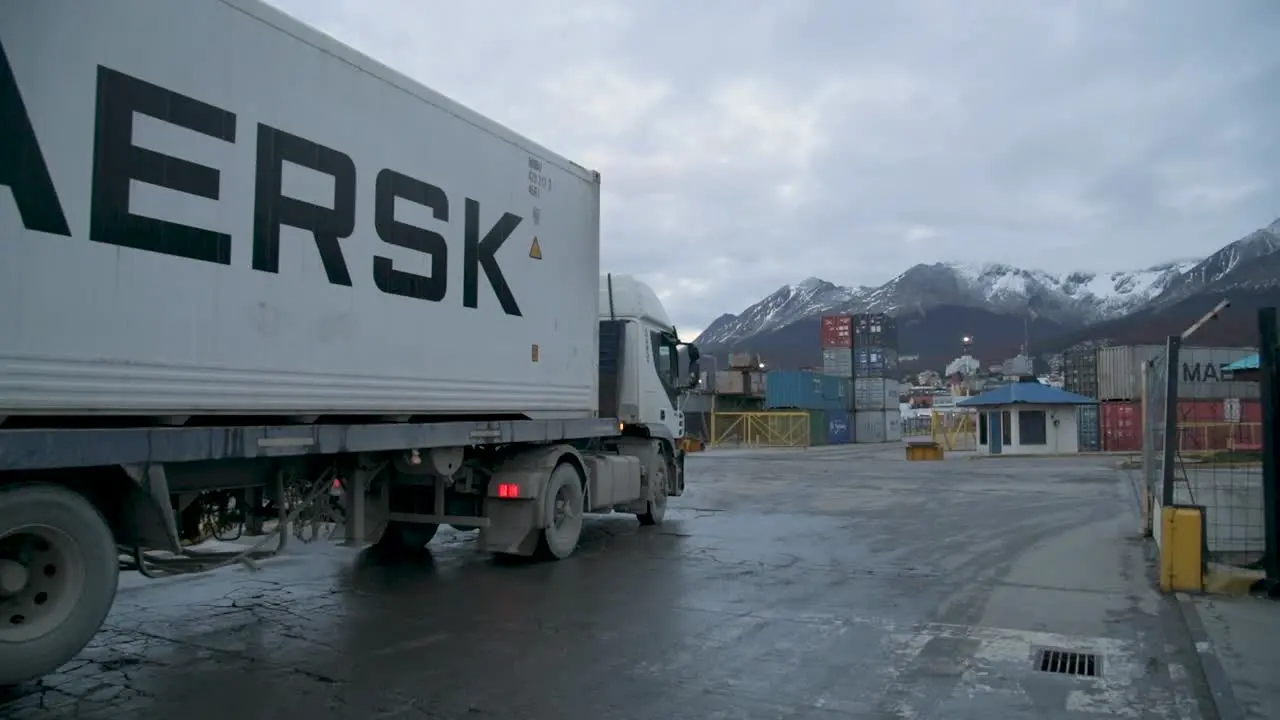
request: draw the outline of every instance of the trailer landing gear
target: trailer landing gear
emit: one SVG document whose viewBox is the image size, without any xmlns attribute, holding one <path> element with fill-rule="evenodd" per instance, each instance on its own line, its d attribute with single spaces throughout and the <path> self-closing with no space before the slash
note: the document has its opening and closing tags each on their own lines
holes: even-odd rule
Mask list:
<svg viewBox="0 0 1280 720">
<path fill-rule="evenodd" d="M 112 605 L 118 585 L 119 555 L 112 533 L 103 516 L 80 493 L 52 484 L 19 484 L 0 488 L 0 686 L 14 684 L 45 675 L 77 655 L 100 629 Z"/>
</svg>

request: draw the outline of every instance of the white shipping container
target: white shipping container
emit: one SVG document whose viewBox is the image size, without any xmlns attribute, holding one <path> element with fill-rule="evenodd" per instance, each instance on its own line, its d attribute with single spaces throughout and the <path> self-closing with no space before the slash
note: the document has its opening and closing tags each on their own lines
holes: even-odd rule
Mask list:
<svg viewBox="0 0 1280 720">
<path fill-rule="evenodd" d="M 0 53 L 16 78 L 21 100 L 5 110 L 28 116 L 33 132 L 9 126 L 6 156 L 19 159 L 17 201 L 0 202 L 0 413 L 241 414 L 378 414 L 478 412 L 582 416 L 596 411 L 600 177 L 255 0 L 208 2 L 43 0 L 0 4 Z"/>
<path fill-rule="evenodd" d="M 1225 366 L 1257 352 L 1255 348 L 1230 348 L 1188 346 L 1180 348 L 1178 361 L 1179 397 L 1186 399 L 1255 398 L 1260 396 L 1258 383 L 1233 381 L 1231 373 L 1222 371 Z M 1165 347 L 1158 345 L 1139 345 L 1135 346 L 1110 346 L 1097 349 L 1097 374 L 1099 400 L 1133 400 L 1142 398 L 1143 365 L 1157 359 L 1163 369 Z"/>
<path fill-rule="evenodd" d="M 899 407 L 901 396 L 901 383 L 895 380 L 885 380 L 884 401 L 884 407 L 888 409 Z"/>
<path fill-rule="evenodd" d="M 886 442 L 897 442 L 902 440 L 902 416 L 900 410 L 885 410 L 885 434 Z"/>
<path fill-rule="evenodd" d="M 743 371 L 727 370 L 727 371 L 716 371 L 715 390 L 716 394 L 729 394 L 740 395 L 745 394 L 744 375 Z"/>
<path fill-rule="evenodd" d="M 729 367 L 739 369 L 757 368 L 759 363 L 757 356 L 749 352 L 736 352 L 729 355 Z"/>
<path fill-rule="evenodd" d="M 860 410 L 853 413 L 854 425 L 854 442 L 860 444 L 868 444 L 883 443 L 887 441 L 886 415 L 885 410 Z"/>
<path fill-rule="evenodd" d="M 854 391 L 854 410 L 882 410 L 888 407 L 896 407 L 898 403 L 896 390 L 891 391 L 889 387 L 891 382 L 896 388 L 896 383 L 880 378 L 855 378 L 853 383 Z M 891 394 L 893 398 L 891 404 L 887 404 Z"/>
<path fill-rule="evenodd" d="M 853 377 L 853 349 L 848 347 L 836 347 L 834 348 L 824 348 L 822 352 L 823 356 L 823 374 L 845 377 Z"/>
<path fill-rule="evenodd" d="M 750 395 L 761 396 L 765 395 L 766 381 L 766 375 L 762 372 L 755 371 L 749 373 L 750 383 Z"/>
</svg>

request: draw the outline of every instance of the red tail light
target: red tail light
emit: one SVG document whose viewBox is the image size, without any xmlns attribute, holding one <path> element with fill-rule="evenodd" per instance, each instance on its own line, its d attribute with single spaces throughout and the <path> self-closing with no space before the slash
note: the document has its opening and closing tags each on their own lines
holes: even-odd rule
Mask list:
<svg viewBox="0 0 1280 720">
<path fill-rule="evenodd" d="M 508 498 L 510 499 L 519 497 L 519 488 L 518 484 L 512 483 L 499 483 L 497 487 L 497 494 L 499 498 Z"/>
</svg>

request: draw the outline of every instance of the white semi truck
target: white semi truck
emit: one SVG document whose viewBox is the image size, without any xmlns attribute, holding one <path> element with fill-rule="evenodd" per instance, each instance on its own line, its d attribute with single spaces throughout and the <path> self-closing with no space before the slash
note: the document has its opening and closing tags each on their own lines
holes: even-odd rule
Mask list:
<svg viewBox="0 0 1280 720">
<path fill-rule="evenodd" d="M 682 346 L 656 293 L 632 277 L 600 275 L 600 177 L 255 0 L 0 0 L 0 685 L 39 677 L 75 656 L 100 628 L 114 599 L 122 554 L 144 569 L 162 552 L 183 555 L 175 515 L 201 490 L 272 487 L 282 508 L 288 478 L 311 478 L 324 493 L 335 476 L 346 482 L 347 537 L 391 548 L 422 548 L 442 524 L 477 529 L 480 546 L 495 553 L 566 558 L 578 544 L 583 512 L 633 512 L 644 525 L 662 523 L 668 499 L 684 491 L 680 394 L 697 372 L 696 350 Z"/>
</svg>

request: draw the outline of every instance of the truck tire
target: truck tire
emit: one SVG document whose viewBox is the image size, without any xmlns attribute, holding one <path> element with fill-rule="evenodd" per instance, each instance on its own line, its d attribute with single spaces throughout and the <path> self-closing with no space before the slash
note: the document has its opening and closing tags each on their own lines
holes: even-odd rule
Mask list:
<svg viewBox="0 0 1280 720">
<path fill-rule="evenodd" d="M 671 479 L 671 473 L 670 462 L 666 453 L 659 450 L 653 453 L 655 460 L 652 470 L 653 476 L 650 483 L 651 495 L 647 500 L 645 512 L 636 515 L 642 526 L 653 526 L 661 524 L 665 518 Z"/>
<path fill-rule="evenodd" d="M 410 553 L 422 551 L 439 530 L 439 524 L 394 522 L 389 522 L 384 531 L 375 545 L 377 549 L 391 553 Z"/>
<path fill-rule="evenodd" d="M 575 467 L 568 463 L 560 463 L 551 474 L 547 489 L 547 525 L 541 533 L 537 554 L 544 559 L 562 560 L 568 557 L 576 550 L 581 534 L 584 518 L 584 495 L 581 476 Z"/>
<path fill-rule="evenodd" d="M 119 556 L 113 534 L 103 515 L 82 495 L 61 486 L 49 484 L 19 484 L 0 488 L 0 687 L 40 678 L 76 656 L 100 630 L 115 599 L 119 576 Z"/>
</svg>

